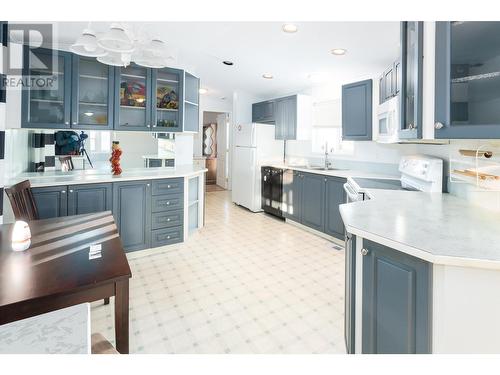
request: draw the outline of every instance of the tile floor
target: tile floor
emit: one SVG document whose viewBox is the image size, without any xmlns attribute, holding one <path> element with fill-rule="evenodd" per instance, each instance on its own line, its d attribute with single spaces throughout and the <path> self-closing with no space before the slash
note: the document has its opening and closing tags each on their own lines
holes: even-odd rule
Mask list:
<svg viewBox="0 0 500 375">
<path fill-rule="evenodd" d="M 161 248 L 154 254 L 129 260 L 133 275 L 130 286 L 130 353 L 345 353 L 343 334 L 344 252 L 333 243 L 294 226 L 261 213 L 256 214 L 231 204 L 229 191 L 207 192 L 206 225 L 182 244 Z M 99 302 L 92 304 L 92 331 L 101 333 L 114 343 L 113 303 L 106 306 Z"/>
</svg>

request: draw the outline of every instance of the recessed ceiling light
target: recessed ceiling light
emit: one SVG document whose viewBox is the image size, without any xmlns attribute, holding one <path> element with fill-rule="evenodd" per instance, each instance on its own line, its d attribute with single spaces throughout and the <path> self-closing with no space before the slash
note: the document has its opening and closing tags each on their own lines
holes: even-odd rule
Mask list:
<svg viewBox="0 0 500 375">
<path fill-rule="evenodd" d="M 222 62 L 224 65 L 231 66 L 235 64 L 232 62 L 232 61 L 226 60 Z"/>
<path fill-rule="evenodd" d="M 204 88 L 199 88 L 199 94 L 206 94 L 208 91 L 208 89 Z"/>
<path fill-rule="evenodd" d="M 294 24 L 288 23 L 286 25 L 285 23 L 282 27 L 283 32 L 288 33 L 296 33 L 298 31 L 298 27 Z"/>
<path fill-rule="evenodd" d="M 334 48 L 336 49 L 332 49 L 331 52 L 333 55 L 342 56 L 340 55 L 345 55 L 347 51 L 346 49 L 340 48 Z"/>
<path fill-rule="evenodd" d="M 262 76 L 263 78 L 268 79 L 272 79 L 274 78 L 272 74 L 268 73 L 264 73 Z"/>
</svg>

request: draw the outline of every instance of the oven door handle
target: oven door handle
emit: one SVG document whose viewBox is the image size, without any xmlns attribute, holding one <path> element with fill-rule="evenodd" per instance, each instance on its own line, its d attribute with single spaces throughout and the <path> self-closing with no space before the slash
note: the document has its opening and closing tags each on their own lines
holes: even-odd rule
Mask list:
<svg viewBox="0 0 500 375">
<path fill-rule="evenodd" d="M 357 195 L 352 189 L 348 183 L 346 183 L 343 185 L 345 191 L 348 196 L 349 200 L 353 201 L 354 202 L 359 201 L 361 200 L 358 193 Z"/>
</svg>

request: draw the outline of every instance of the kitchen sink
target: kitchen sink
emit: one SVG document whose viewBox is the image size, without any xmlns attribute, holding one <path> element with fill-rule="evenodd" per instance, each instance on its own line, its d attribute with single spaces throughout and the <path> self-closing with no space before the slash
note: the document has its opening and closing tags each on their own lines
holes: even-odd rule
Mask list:
<svg viewBox="0 0 500 375">
<path fill-rule="evenodd" d="M 312 167 L 308 167 L 307 169 L 323 171 L 342 171 L 347 169 L 336 168 L 334 167 L 327 168 L 319 166 L 310 166 Z"/>
</svg>

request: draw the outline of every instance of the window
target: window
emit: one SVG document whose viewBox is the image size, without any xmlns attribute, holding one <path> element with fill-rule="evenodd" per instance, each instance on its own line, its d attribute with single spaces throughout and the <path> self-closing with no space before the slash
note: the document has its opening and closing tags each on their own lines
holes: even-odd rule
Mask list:
<svg viewBox="0 0 500 375">
<path fill-rule="evenodd" d="M 88 134 L 89 135 L 88 142 L 88 147 L 90 152 L 97 153 L 109 153 L 111 150 L 111 131 L 89 131 Z"/>
<path fill-rule="evenodd" d="M 324 153 L 326 143 L 328 146 L 328 152 L 333 154 L 348 155 L 353 154 L 354 150 L 354 143 L 351 141 L 342 141 L 341 108 L 341 100 L 339 99 L 313 103 L 313 110 L 312 145 L 311 143 L 312 153 Z"/>
</svg>

